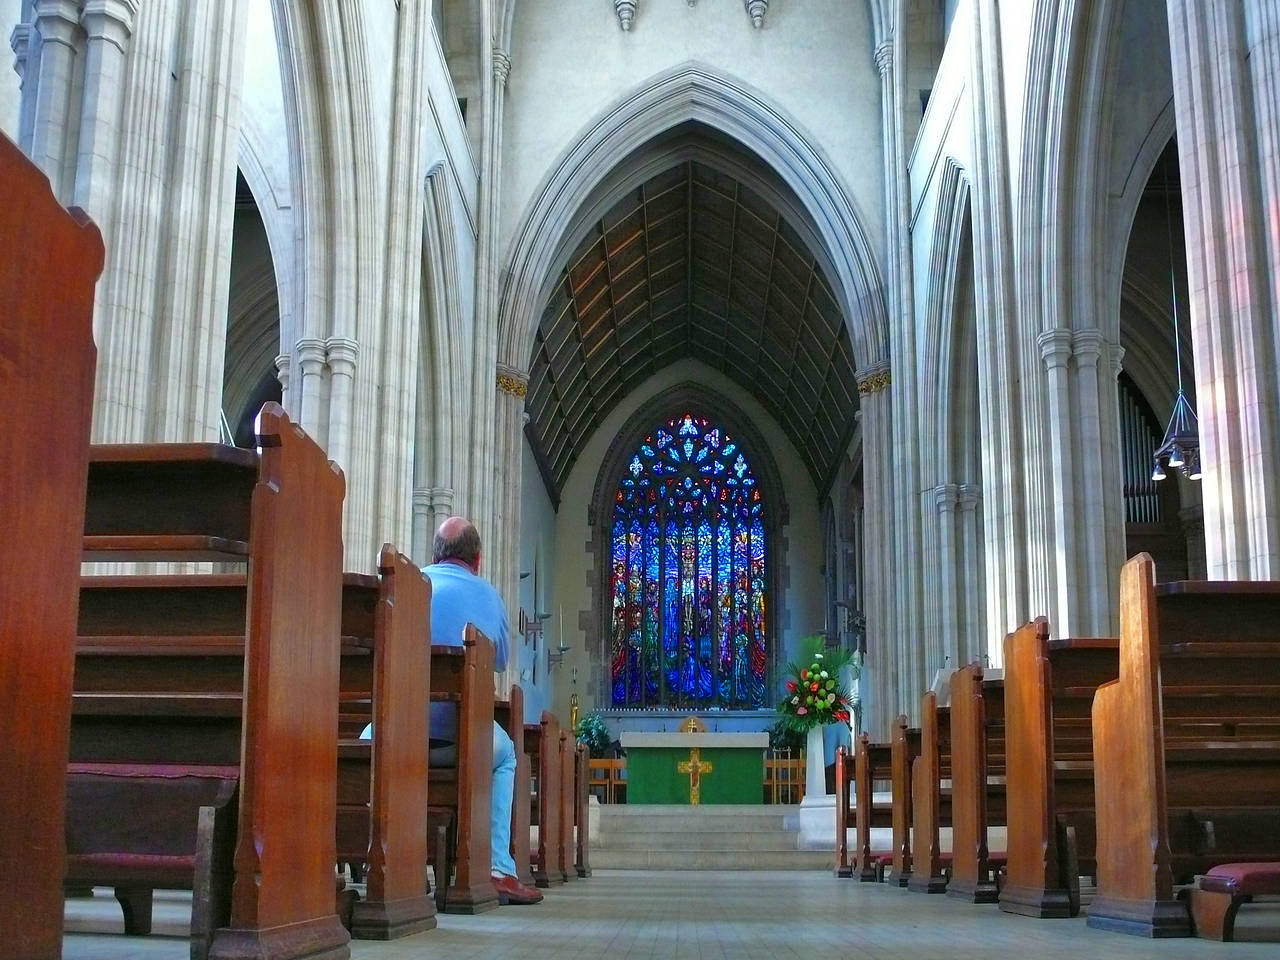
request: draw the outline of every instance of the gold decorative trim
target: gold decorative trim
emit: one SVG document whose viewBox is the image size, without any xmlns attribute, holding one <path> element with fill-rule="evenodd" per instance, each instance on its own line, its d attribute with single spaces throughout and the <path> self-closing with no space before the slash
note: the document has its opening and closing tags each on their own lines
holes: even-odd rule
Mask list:
<svg viewBox="0 0 1280 960">
<path fill-rule="evenodd" d="M 523 399 L 527 394 L 528 386 L 528 380 L 509 373 L 498 373 L 497 378 L 497 385 L 498 389 L 514 397 Z"/>
<path fill-rule="evenodd" d="M 891 382 L 891 373 L 887 370 L 873 373 L 858 381 L 858 390 L 860 395 L 865 396 L 876 393 L 888 387 Z"/>
</svg>

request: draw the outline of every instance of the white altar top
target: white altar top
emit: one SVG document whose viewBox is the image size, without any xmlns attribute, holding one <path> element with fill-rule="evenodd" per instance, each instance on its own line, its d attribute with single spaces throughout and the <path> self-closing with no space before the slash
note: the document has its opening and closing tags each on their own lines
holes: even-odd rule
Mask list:
<svg viewBox="0 0 1280 960">
<path fill-rule="evenodd" d="M 767 732 L 695 732 L 691 733 L 673 732 L 622 732 L 620 739 L 621 746 L 625 749 L 633 748 L 673 748 L 682 749 L 703 748 L 768 748 L 769 736 Z"/>
</svg>

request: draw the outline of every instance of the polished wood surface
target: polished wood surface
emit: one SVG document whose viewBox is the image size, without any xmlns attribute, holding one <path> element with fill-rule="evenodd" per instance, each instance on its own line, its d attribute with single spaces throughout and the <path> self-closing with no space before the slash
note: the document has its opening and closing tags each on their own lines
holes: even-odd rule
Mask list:
<svg viewBox="0 0 1280 960">
<path fill-rule="evenodd" d="M 1004 680 L 1007 793 L 1008 862 L 999 900 L 1002 911 L 1038 917 L 1068 917 L 1079 912 L 1079 875 L 1096 873 L 1095 809 L 1091 707 L 1095 689 L 1119 676 L 1119 641 L 1115 638 L 1052 638 L 1048 621 L 1038 617 L 1007 636 L 1004 642 Z"/>
<path fill-rule="evenodd" d="M 988 827 L 1005 823 L 1005 757 L 1003 680 L 985 678 L 981 663 L 972 663 L 954 672 L 950 680 L 950 717 L 952 752 L 952 873 L 947 885 L 947 896 L 973 902 L 992 903 L 997 901 L 996 862 L 992 857 L 988 842 Z"/>
<path fill-rule="evenodd" d="M 873 827 L 894 826 L 892 801 L 876 801 L 874 786 L 877 781 L 890 782 L 893 776 L 893 747 L 887 743 L 872 743 L 865 732 L 859 738 L 855 763 L 855 791 L 856 858 L 853 869 L 862 883 L 881 879 L 879 863 L 885 852 L 872 849 L 871 831 Z M 899 717 L 899 724 L 904 730 L 906 725 L 905 717 Z M 895 830 L 895 849 L 897 835 Z"/>
<path fill-rule="evenodd" d="M 100 232 L 81 211 L 61 208 L 41 171 L 0 134 L 0 246 L 4 250 L 0 281 L 0 416 L 5 440 L 0 464 L 0 624 L 0 725 L 4 730 L 0 758 L 5 774 L 0 780 L 0 872 L 12 881 L 21 878 L 21 908 L 16 900 L 0 911 L 0 957 L 42 960 L 61 956 L 64 797 L 74 652 L 76 604 L 96 359 L 92 322 L 95 283 L 104 263 Z"/>
<path fill-rule="evenodd" d="M 579 878 L 591 877 L 589 829 L 589 752 L 584 744 L 578 743 L 575 750 L 574 797 L 574 820 L 576 827 L 575 868 Z M 525 835 L 528 836 L 527 821 Z"/>
<path fill-rule="evenodd" d="M 498 896 L 491 878 L 490 826 L 492 787 L 494 703 L 493 678 L 494 651 L 492 643 L 480 630 L 468 624 L 461 647 L 435 643 L 431 649 L 431 680 L 432 698 L 458 703 L 458 761 L 454 771 L 433 770 L 429 780 L 429 804 L 453 813 L 455 862 L 453 876 L 445 892 L 446 912 L 472 914 L 497 908 Z"/>
<path fill-rule="evenodd" d="M 539 829 L 537 846 L 533 856 L 533 873 L 537 887 L 546 887 L 565 881 L 557 865 L 560 846 L 560 774 L 559 755 L 560 729 L 555 716 L 544 710 L 539 724 L 525 724 L 525 745 L 536 779 L 536 787 L 532 810 L 533 818 Z"/>
<path fill-rule="evenodd" d="M 427 879 L 428 848 L 427 817 L 430 665 L 431 584 L 414 563 L 387 543 L 381 550 L 373 640 L 373 714 L 372 769 L 368 789 L 367 893 L 352 909 L 352 934 L 365 939 L 393 939 L 435 927 L 436 910 Z M 344 610 L 349 607 L 345 596 L 354 590 L 344 585 Z M 352 635 L 344 618 L 343 635 Z"/>
<path fill-rule="evenodd" d="M 556 866 L 565 882 L 577 878 L 575 860 L 576 748 L 577 744 L 572 731 L 564 727 L 560 733 L 558 752 L 560 790 L 559 795 L 559 840 Z"/>
<path fill-rule="evenodd" d="M 892 730 L 891 753 L 892 837 L 892 860 L 887 879 L 893 885 L 904 887 L 908 885 L 914 868 L 912 837 L 912 824 L 914 808 L 914 765 L 921 752 L 921 729 L 909 727 L 906 715 L 899 715 Z"/>
<path fill-rule="evenodd" d="M 951 749 L 950 707 L 938 705 L 936 693 L 927 690 L 922 697 L 919 757 L 914 762 L 911 799 L 903 808 L 910 811 L 910 858 L 908 888 L 916 892 L 941 893 L 945 891 L 947 883 L 940 840 L 940 828 L 951 825 L 950 808 L 952 760 Z"/>
<path fill-rule="evenodd" d="M 1221 863 L 1280 860 L 1280 823 L 1274 813 L 1280 792 L 1280 706 L 1280 582 L 1189 582 L 1156 586 L 1154 562 L 1141 553 L 1126 564 L 1121 575 L 1120 677 L 1097 690 L 1093 710 L 1098 846 L 1098 895 L 1089 910 L 1089 925 L 1151 936 L 1185 936 L 1191 928 L 1185 904 L 1174 899 L 1174 887 Z"/>
</svg>

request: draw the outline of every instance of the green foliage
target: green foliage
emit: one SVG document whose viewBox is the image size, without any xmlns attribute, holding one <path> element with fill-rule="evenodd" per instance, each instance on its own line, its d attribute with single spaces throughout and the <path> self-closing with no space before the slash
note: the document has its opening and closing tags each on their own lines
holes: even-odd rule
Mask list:
<svg viewBox="0 0 1280 960">
<path fill-rule="evenodd" d="M 784 694 L 777 708 L 779 715 L 778 725 L 798 735 L 806 735 L 812 727 L 849 721 L 850 695 L 844 685 L 842 674 L 852 663 L 855 680 L 861 670 L 852 655 L 841 648 L 827 648 L 823 634 L 816 634 L 803 639 L 799 660 L 788 663 L 783 674 Z"/>
<path fill-rule="evenodd" d="M 770 749 L 776 750 L 790 750 L 798 754 L 805 746 L 805 737 L 781 718 L 770 727 L 768 732 Z"/>
<path fill-rule="evenodd" d="M 600 758 L 608 756 L 611 748 L 612 736 L 604 720 L 599 714 L 592 712 L 580 717 L 576 733 L 577 740 L 588 748 L 590 756 Z"/>
</svg>

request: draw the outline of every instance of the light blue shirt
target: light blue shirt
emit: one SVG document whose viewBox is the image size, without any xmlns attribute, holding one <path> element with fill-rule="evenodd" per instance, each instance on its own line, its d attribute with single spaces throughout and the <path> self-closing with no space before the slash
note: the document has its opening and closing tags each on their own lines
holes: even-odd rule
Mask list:
<svg viewBox="0 0 1280 960">
<path fill-rule="evenodd" d="M 508 624 L 505 606 L 497 590 L 488 582 L 457 562 L 434 563 L 422 569 L 432 583 L 431 610 L 431 638 L 433 644 L 462 646 L 465 626 L 471 622 L 491 640 L 495 649 L 495 670 L 502 671 L 507 666 L 509 645 Z M 431 713 L 430 738 L 457 743 L 457 719 L 455 706 L 447 703 L 433 703 Z"/>
</svg>

